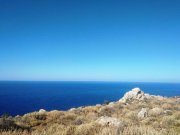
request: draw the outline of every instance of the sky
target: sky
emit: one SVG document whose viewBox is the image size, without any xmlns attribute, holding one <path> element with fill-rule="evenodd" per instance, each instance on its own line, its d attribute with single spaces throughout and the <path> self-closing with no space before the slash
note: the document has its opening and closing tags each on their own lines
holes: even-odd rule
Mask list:
<svg viewBox="0 0 180 135">
<path fill-rule="evenodd" d="M 180 82 L 180 0 L 0 0 L 0 80 L 22 80 L 75 81 L 112 81 L 147 82 Z"/>
</svg>

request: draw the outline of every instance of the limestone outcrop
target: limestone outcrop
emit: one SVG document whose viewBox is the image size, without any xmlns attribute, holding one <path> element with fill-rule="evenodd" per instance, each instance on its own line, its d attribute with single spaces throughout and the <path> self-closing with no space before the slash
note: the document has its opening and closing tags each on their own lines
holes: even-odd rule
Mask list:
<svg viewBox="0 0 180 135">
<path fill-rule="evenodd" d="M 42 109 L 41 110 L 40 108 L 39 113 L 46 113 L 46 110 Z"/>
<path fill-rule="evenodd" d="M 148 98 L 152 97 L 148 94 L 145 94 L 144 92 L 139 89 L 141 88 L 135 88 L 130 91 L 124 94 L 126 95 L 122 96 L 124 97 L 119 100 L 121 102 L 125 102 L 133 100 L 143 100 L 147 98 Z"/>
<path fill-rule="evenodd" d="M 123 102 L 126 103 L 127 101 L 131 101 L 136 100 L 143 101 L 147 99 L 154 98 L 157 100 L 161 100 L 161 101 L 167 98 L 168 97 L 159 96 L 158 94 L 158 96 L 147 94 L 149 93 L 145 93 L 139 88 L 133 88 L 133 89 L 125 93 L 125 94 L 119 101 L 119 102 Z"/>
<path fill-rule="evenodd" d="M 148 109 L 146 108 L 142 108 L 140 112 L 139 112 L 137 116 L 138 116 L 138 118 L 142 119 L 148 116 Z"/>
</svg>

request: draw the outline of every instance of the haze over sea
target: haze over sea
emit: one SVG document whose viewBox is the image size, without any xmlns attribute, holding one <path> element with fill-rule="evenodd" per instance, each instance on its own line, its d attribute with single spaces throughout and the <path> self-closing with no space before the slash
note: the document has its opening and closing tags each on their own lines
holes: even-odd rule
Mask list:
<svg viewBox="0 0 180 135">
<path fill-rule="evenodd" d="M 153 83 L 117 82 L 77 82 L 65 81 L 67 82 L 59 81 L 0 81 L 0 115 L 7 113 L 11 115 L 21 115 L 30 112 L 37 111 L 42 108 L 46 110 L 66 110 L 71 108 L 76 107 L 91 105 L 101 104 L 105 101 L 116 101 L 120 99 L 124 94 L 126 92 L 130 90 L 135 87 L 140 87 L 144 91 L 148 93 L 156 95 L 168 96 L 180 96 L 180 83 Z"/>
</svg>

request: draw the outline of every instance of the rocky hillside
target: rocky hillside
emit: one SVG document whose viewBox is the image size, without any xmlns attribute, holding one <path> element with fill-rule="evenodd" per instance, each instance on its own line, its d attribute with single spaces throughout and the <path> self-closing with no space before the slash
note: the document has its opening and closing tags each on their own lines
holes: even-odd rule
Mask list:
<svg viewBox="0 0 180 135">
<path fill-rule="evenodd" d="M 101 105 L 81 107 L 77 108 L 73 108 L 68 111 L 62 111 L 54 110 L 48 112 L 42 109 L 38 112 L 29 113 L 22 116 L 18 116 L 14 117 L 4 115 L 0 119 L 0 134 L 5 135 L 180 135 L 180 97 L 171 97 L 169 98 L 160 96 L 150 95 L 145 93 L 138 88 L 135 88 L 130 91 L 126 93 L 119 101 L 103 104 Z"/>
</svg>

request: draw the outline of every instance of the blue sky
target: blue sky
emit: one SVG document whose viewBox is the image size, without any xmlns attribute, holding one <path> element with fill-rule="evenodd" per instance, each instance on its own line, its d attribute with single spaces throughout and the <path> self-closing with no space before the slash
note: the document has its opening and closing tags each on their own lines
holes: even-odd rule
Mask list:
<svg viewBox="0 0 180 135">
<path fill-rule="evenodd" d="M 114 81 L 169 82 L 180 82 L 180 0 L 88 0 L 25 0 L 0 0 L 0 80 L 72 80 L 77 81 L 81 80 L 86 81 Z"/>
</svg>

